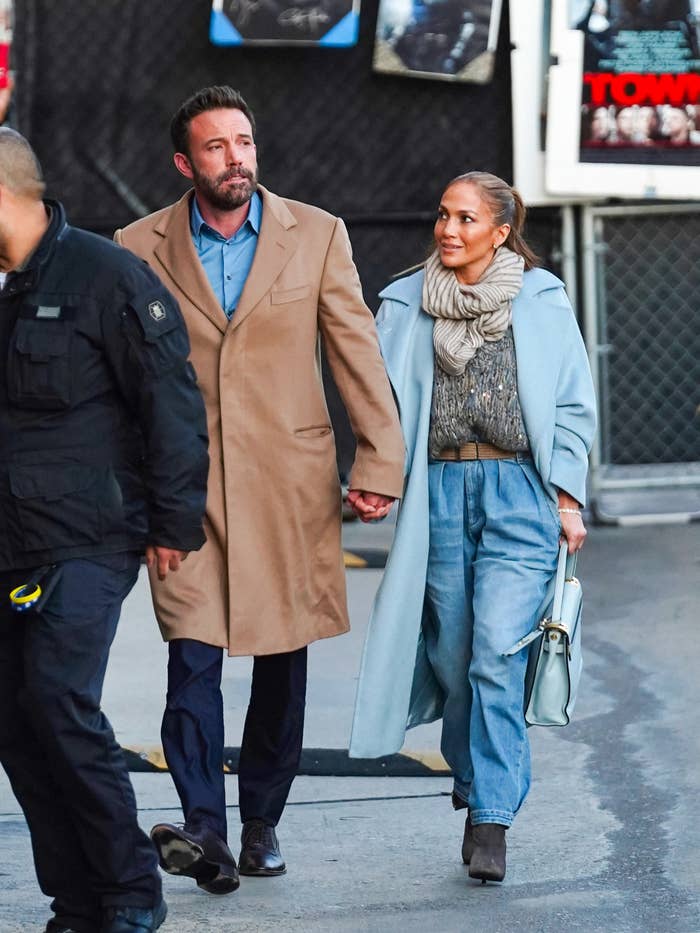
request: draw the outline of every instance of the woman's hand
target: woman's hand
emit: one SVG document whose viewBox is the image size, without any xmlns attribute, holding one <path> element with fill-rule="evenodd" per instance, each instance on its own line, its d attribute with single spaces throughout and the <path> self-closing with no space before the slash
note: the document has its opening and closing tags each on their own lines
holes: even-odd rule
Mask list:
<svg viewBox="0 0 700 933">
<path fill-rule="evenodd" d="M 568 544 L 568 551 L 570 554 L 581 549 L 587 536 L 587 532 L 580 513 L 576 514 L 566 513 L 560 513 L 561 529 L 561 534 L 560 541 L 566 540 Z"/>
<path fill-rule="evenodd" d="M 566 541 L 568 545 L 568 552 L 571 554 L 579 550 L 583 547 L 587 533 L 581 514 L 581 507 L 578 501 L 563 491 L 558 492 L 558 510 L 561 526 L 560 542 Z"/>
</svg>

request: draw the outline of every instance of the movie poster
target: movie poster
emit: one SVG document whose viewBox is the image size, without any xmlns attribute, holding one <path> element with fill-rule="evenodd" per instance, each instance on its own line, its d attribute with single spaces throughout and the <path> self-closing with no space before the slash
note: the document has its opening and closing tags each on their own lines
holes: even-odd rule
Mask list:
<svg viewBox="0 0 700 933">
<path fill-rule="evenodd" d="M 582 3 L 572 0 L 570 26 L 582 32 L 584 37 L 583 58 L 580 159 L 588 162 L 678 165 L 700 165 L 700 18 L 692 0 L 598 0 Z"/>
<path fill-rule="evenodd" d="M 334 47 L 345 47 L 355 45 L 358 37 L 360 0 L 213 0 L 210 30 L 210 40 L 215 45 L 316 45 Z"/>
<path fill-rule="evenodd" d="M 571 196 L 700 199 L 700 0 L 551 0 L 552 8 L 545 164 L 545 184 L 549 194 Z"/>
<path fill-rule="evenodd" d="M 488 83 L 492 77 L 503 0 L 380 0 L 376 33 L 373 66 L 376 72 L 413 77 L 462 82 Z"/>
</svg>

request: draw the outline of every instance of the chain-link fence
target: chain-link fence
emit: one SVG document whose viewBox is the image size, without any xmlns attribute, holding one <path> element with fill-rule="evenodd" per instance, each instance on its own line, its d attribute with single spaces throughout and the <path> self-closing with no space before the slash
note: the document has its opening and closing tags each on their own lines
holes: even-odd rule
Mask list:
<svg viewBox="0 0 700 933">
<path fill-rule="evenodd" d="M 256 113 L 261 181 L 280 194 L 319 205 L 345 218 L 369 305 L 376 309 L 376 295 L 393 275 L 421 260 L 427 252 L 435 209 L 445 181 L 467 170 L 481 169 L 512 178 L 509 50 L 507 8 L 505 3 L 493 81 L 485 86 L 376 75 L 371 68 L 378 0 L 362 0 L 359 45 L 348 49 L 274 47 L 222 48 L 209 44 L 209 0 L 15 0 L 15 35 L 12 64 L 16 72 L 16 113 L 18 128 L 29 137 L 42 162 L 51 195 L 63 199 L 72 222 L 110 236 L 114 229 L 178 199 L 187 186 L 172 164 L 168 128 L 171 115 L 181 101 L 198 87 L 225 82 L 240 88 Z M 558 211 L 533 216 L 531 230 L 547 264 L 558 239 Z"/>
<path fill-rule="evenodd" d="M 377 0 L 362 0 L 359 45 L 346 49 L 299 47 L 215 47 L 209 41 L 210 0 L 15 0 L 16 25 L 13 58 L 17 74 L 18 128 L 31 139 L 43 163 L 51 191 L 62 197 L 75 224 L 106 230 L 174 201 L 186 187 L 172 165 L 168 128 L 171 115 L 182 100 L 201 86 L 224 82 L 240 88 L 256 115 L 261 181 L 280 194 L 316 204 L 345 217 L 432 211 L 445 181 L 466 170 L 480 168 L 511 177 L 510 78 L 507 13 L 503 19 L 494 78 L 488 85 L 463 84 L 379 75 L 371 71 Z"/>
<path fill-rule="evenodd" d="M 600 412 L 600 429 L 595 459 L 597 488 L 657 486 L 700 483 L 700 272 L 700 205 L 643 206 L 589 209 L 587 247 L 593 280 L 588 283 L 597 313 L 589 315 L 588 345 L 595 352 Z"/>
</svg>

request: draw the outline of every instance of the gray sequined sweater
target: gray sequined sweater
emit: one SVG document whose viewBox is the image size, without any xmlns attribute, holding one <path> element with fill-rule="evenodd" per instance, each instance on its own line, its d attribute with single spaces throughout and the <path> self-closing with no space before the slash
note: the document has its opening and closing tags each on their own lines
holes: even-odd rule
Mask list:
<svg viewBox="0 0 700 933">
<path fill-rule="evenodd" d="M 429 456 L 434 459 L 441 449 L 456 447 L 471 441 L 482 441 L 511 451 L 526 451 L 529 447 L 517 391 L 517 370 L 512 328 L 509 328 L 500 340 L 484 344 L 467 365 L 464 373 L 456 376 L 445 373 L 436 360 L 434 377 L 429 440 Z"/>
</svg>

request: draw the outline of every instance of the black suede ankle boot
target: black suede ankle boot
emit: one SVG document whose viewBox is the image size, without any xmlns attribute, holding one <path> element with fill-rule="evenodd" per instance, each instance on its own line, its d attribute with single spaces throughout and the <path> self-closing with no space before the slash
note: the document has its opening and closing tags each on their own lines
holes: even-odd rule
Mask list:
<svg viewBox="0 0 700 933">
<path fill-rule="evenodd" d="M 506 844 L 505 837 L 506 827 L 499 824 L 484 823 L 471 827 L 471 836 L 473 843 L 469 861 L 469 876 L 483 881 L 503 881 L 506 871 Z"/>
<path fill-rule="evenodd" d="M 467 816 L 464 832 L 462 847 L 462 858 L 465 865 L 470 864 L 475 845 L 474 836 L 474 827 L 471 823 L 469 816 Z"/>
</svg>

